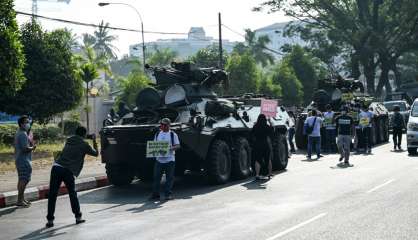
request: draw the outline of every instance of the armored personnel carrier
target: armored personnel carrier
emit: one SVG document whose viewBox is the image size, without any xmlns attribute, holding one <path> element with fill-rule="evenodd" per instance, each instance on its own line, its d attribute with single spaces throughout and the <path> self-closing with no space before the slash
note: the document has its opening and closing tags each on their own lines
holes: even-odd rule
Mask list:
<svg viewBox="0 0 418 240">
<path fill-rule="evenodd" d="M 169 68 L 153 67 L 147 67 L 152 71 L 156 81 L 155 87 L 144 89 L 138 93 L 136 101 L 136 108 L 129 113 L 116 119 L 112 115 L 101 131 L 102 160 L 106 165 L 106 171 L 110 182 L 115 185 L 122 185 L 129 184 L 136 177 L 142 180 L 148 180 L 152 178 L 154 158 L 146 158 L 146 147 L 147 141 L 152 140 L 158 130 L 160 119 L 167 117 L 172 121 L 171 129 L 178 134 L 182 147 L 176 151 L 176 175 L 184 174 L 185 170 L 199 172 L 211 183 L 220 184 L 228 182 L 231 178 L 242 179 L 249 177 L 252 173 L 251 129 L 255 123 L 260 112 L 261 98 L 249 96 L 226 98 L 219 97 L 213 92 L 214 87 L 227 80 L 227 74 L 222 70 L 210 68 L 204 69 L 195 67 L 189 63 L 172 63 Z M 271 141 L 273 151 L 272 162 L 274 170 L 282 170 L 287 167 L 288 159 L 287 143 L 285 136 L 287 131 L 289 118 L 285 110 L 277 106 L 277 115 L 271 119 L 275 131 Z"/>
<path fill-rule="evenodd" d="M 296 130 L 295 139 L 298 149 L 306 149 L 307 145 L 307 136 L 303 134 L 304 123 L 310 110 L 315 109 L 321 112 L 326 111 L 326 105 L 330 104 L 334 112 L 339 113 L 341 106 L 345 105 L 351 107 L 354 120 L 358 122 L 356 110 L 365 105 L 375 114 L 372 123 L 372 131 L 371 135 L 373 144 L 378 144 L 389 140 L 389 112 L 382 103 L 378 102 L 373 98 L 368 96 L 364 93 L 364 86 L 360 81 L 351 79 L 344 79 L 340 77 L 336 79 L 326 79 L 318 81 L 318 90 L 315 91 L 313 95 L 313 101 L 305 108 L 303 112 L 298 115 L 296 123 Z"/>
</svg>

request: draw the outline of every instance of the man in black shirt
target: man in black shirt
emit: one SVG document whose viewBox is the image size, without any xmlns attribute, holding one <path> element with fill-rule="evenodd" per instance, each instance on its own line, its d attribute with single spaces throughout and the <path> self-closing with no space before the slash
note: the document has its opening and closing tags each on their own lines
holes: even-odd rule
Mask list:
<svg viewBox="0 0 418 240">
<path fill-rule="evenodd" d="M 340 157 L 339 161 L 342 161 L 344 158 L 344 163 L 349 166 L 350 148 L 352 137 L 353 136 L 355 131 L 353 118 L 348 115 L 347 116 L 348 109 L 347 107 L 343 107 L 341 111 L 341 115 L 340 116 L 336 118 L 336 128 L 338 136 L 337 137 L 337 145 L 340 153 Z"/>
</svg>

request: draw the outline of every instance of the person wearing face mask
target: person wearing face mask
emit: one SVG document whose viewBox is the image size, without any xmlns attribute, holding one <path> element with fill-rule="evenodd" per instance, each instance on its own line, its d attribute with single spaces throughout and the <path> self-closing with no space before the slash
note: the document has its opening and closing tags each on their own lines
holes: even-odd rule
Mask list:
<svg viewBox="0 0 418 240">
<path fill-rule="evenodd" d="M 170 151 L 168 155 L 163 157 L 157 157 L 154 166 L 153 192 L 150 198 L 152 200 L 160 200 L 160 184 L 163 172 L 165 172 L 166 178 L 165 184 L 164 188 L 165 200 L 172 200 L 172 190 L 174 181 L 175 161 L 175 150 L 180 149 L 180 144 L 179 139 L 176 133 L 170 130 L 170 126 L 171 122 L 169 118 L 164 118 L 161 120 L 160 131 L 155 135 L 154 140 L 157 141 L 166 141 L 170 143 Z"/>
<path fill-rule="evenodd" d="M 36 148 L 32 140 L 31 142 L 28 135 L 31 125 L 28 116 L 22 115 L 18 120 L 19 128 L 15 135 L 14 141 L 15 155 L 15 161 L 16 167 L 18 174 L 18 182 L 17 187 L 18 193 L 18 197 L 16 205 L 20 207 L 29 207 L 31 203 L 24 199 L 24 192 L 28 183 L 29 183 L 31 179 L 32 169 L 31 163 L 32 159 L 32 153 Z"/>
<path fill-rule="evenodd" d="M 350 148 L 350 147 L 355 130 L 354 126 L 354 122 L 352 117 L 348 115 L 348 108 L 344 106 L 341 110 L 341 115 L 336 118 L 335 120 L 336 124 L 337 136 L 337 144 L 340 154 L 339 162 L 340 161 L 344 160 L 345 165 L 349 166 Z"/>
</svg>

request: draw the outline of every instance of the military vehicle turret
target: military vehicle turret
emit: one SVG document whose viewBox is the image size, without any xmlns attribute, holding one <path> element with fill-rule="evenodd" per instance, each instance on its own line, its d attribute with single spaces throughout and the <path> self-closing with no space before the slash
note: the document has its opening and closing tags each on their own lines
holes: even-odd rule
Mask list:
<svg viewBox="0 0 418 240">
<path fill-rule="evenodd" d="M 296 131 L 295 138 L 298 149 L 306 149 L 307 145 L 307 136 L 303 134 L 304 122 L 307 117 L 308 113 L 311 109 L 316 109 L 323 113 L 326 109 L 326 105 L 330 104 L 333 110 L 339 114 L 341 106 L 345 105 L 349 106 L 352 110 L 358 109 L 364 105 L 370 108 L 374 114 L 372 125 L 372 131 L 371 135 L 373 144 L 376 144 L 388 141 L 389 137 L 389 112 L 382 103 L 378 102 L 373 98 L 364 93 L 364 86 L 360 81 L 351 79 L 344 79 L 340 77 L 336 79 L 324 79 L 319 81 L 317 90 L 313 93 L 313 101 L 305 108 L 303 112 L 298 115 L 296 123 Z M 353 110 L 352 113 L 356 122 L 358 116 Z"/>
<path fill-rule="evenodd" d="M 261 98 L 247 95 L 242 97 L 224 98 L 218 97 L 212 89 L 216 86 L 227 80 L 227 74 L 222 70 L 211 68 L 204 69 L 195 67 L 189 63 L 172 63 L 170 68 L 148 67 L 157 81 L 154 87 L 144 89 L 138 93 L 134 110 L 119 119 L 112 116 L 106 121 L 101 133 L 102 160 L 106 165 L 106 170 L 109 181 L 115 185 L 122 185 L 129 184 L 136 177 L 142 180 L 149 180 L 152 176 L 154 159 L 146 157 L 146 143 L 154 138 L 159 126 L 160 119 L 167 117 L 172 121 L 172 128 L 178 135 L 182 146 L 176 153 L 176 175 L 184 174 L 185 170 L 203 173 L 210 183 L 217 184 L 226 183 L 230 178 L 241 179 L 249 177 L 252 173 L 252 157 L 250 132 L 260 112 Z M 289 118 L 285 110 L 281 107 L 277 107 L 277 115 L 271 119 L 274 127 L 274 135 L 271 140 L 273 152 L 272 162 L 274 170 L 282 170 L 287 167 L 288 159 L 288 153 L 285 135 L 287 131 Z"/>
</svg>

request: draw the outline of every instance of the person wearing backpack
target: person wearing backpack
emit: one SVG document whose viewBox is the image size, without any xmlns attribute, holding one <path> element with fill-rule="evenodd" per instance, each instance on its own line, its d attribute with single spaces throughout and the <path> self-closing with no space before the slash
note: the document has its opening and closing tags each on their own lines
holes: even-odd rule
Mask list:
<svg viewBox="0 0 418 240">
<path fill-rule="evenodd" d="M 160 185 L 163 172 L 165 173 L 166 179 L 164 189 L 165 200 L 172 200 L 172 190 L 174 181 L 175 161 L 175 150 L 180 149 L 180 144 L 179 139 L 176 133 L 170 130 L 170 126 L 171 122 L 169 118 L 162 118 L 160 126 L 160 131 L 155 135 L 154 140 L 157 141 L 166 141 L 170 143 L 170 150 L 168 155 L 163 157 L 157 157 L 154 166 L 153 192 L 150 198 L 152 200 L 160 200 Z"/>
<path fill-rule="evenodd" d="M 321 135 L 320 131 L 321 127 L 323 121 L 322 118 L 317 116 L 317 112 L 314 108 L 312 111 L 311 109 L 311 116 L 310 116 L 306 119 L 304 124 L 305 134 L 308 135 L 307 158 L 307 159 L 311 159 L 312 152 L 312 148 L 315 147 L 316 152 L 317 156 L 318 159 L 323 156 L 320 154 L 321 144 Z"/>
</svg>

